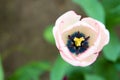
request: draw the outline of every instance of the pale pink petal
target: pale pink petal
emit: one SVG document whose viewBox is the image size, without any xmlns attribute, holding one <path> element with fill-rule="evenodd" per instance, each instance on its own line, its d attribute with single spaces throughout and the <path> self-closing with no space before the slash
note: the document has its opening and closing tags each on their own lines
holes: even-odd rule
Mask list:
<svg viewBox="0 0 120 80">
<path fill-rule="evenodd" d="M 69 11 L 67 12 L 58 18 L 55 25 L 55 27 L 61 27 L 59 28 L 60 29 L 60 31 L 62 31 L 65 29 L 69 26 L 73 24 L 80 20 L 81 16 L 76 14 L 74 11 Z M 60 24 L 62 25 L 60 26 Z M 61 23 L 62 23 L 62 24 Z"/>
<path fill-rule="evenodd" d="M 55 39 L 56 45 L 61 55 L 65 60 L 69 61 L 69 59 L 71 63 L 74 62 L 75 65 L 75 63 L 74 60 L 75 62 L 75 60 L 71 52 L 70 53 L 68 49 L 62 41 L 61 37 L 59 33 L 54 26 L 53 31 L 53 32 Z"/>
<path fill-rule="evenodd" d="M 58 41 L 59 43 L 58 38 L 58 32 L 56 28 L 57 27 L 53 27 L 53 34 L 55 41 L 57 48 L 59 48 L 59 44 Z"/>
<path fill-rule="evenodd" d="M 74 58 L 71 52 L 70 53 L 67 47 L 66 48 L 66 43 L 65 45 L 62 39 L 58 29 L 55 27 L 53 28 L 53 32 L 55 39 L 56 45 L 58 49 L 60 52 L 61 53 L 65 56 L 67 57 L 65 58 L 70 58 L 72 61 Z"/>
<path fill-rule="evenodd" d="M 93 54 L 92 54 L 80 61 L 81 62 L 77 65 L 80 66 L 84 66 L 82 67 L 86 66 L 91 65 L 97 58 L 99 54 L 100 53 L 95 53 Z"/>
<path fill-rule="evenodd" d="M 97 53 L 97 50 L 96 52 L 97 48 L 93 46 L 91 47 L 89 47 L 86 51 L 82 53 L 75 57 L 77 58 L 75 59 L 82 60 L 87 57 L 91 55 L 92 54 Z"/>
<path fill-rule="evenodd" d="M 101 40 L 98 46 L 98 51 L 97 49 L 98 52 L 101 51 L 101 50 L 103 47 L 104 46 L 107 44 L 108 44 L 109 40 L 109 33 L 107 29 L 105 28 L 104 24 L 103 24 L 100 22 L 94 19 L 90 18 L 84 18 L 81 20 L 89 24 L 95 28 L 97 31 L 99 27 L 100 32 L 99 30 L 99 34 L 101 35 Z"/>
<path fill-rule="evenodd" d="M 69 51 L 67 47 L 60 47 L 60 49 L 59 49 L 61 53 L 73 60 L 74 58 L 73 54 Z"/>
<path fill-rule="evenodd" d="M 74 65 L 75 66 L 76 66 L 80 63 L 75 59 L 76 58 L 72 56 L 74 55 L 70 52 L 69 52 L 67 48 L 66 49 L 65 51 L 63 50 L 60 51 L 60 54 L 63 59 L 70 64 Z"/>
<path fill-rule="evenodd" d="M 59 27 L 55 27 L 57 26 L 53 27 L 53 35 L 55 39 L 56 45 L 59 50 L 60 47 L 64 47 L 65 45 L 61 37 L 62 37 Z M 57 25 L 60 26 L 62 24 Z"/>
<path fill-rule="evenodd" d="M 60 54 L 63 59 L 70 64 L 74 65 L 75 66 L 84 66 L 82 67 L 87 66 L 93 63 L 96 59 L 99 54 L 97 53 L 92 54 L 85 58 L 81 60 L 79 60 L 75 58 L 71 58 L 68 56 L 64 54 L 65 53 L 60 51 Z"/>
</svg>

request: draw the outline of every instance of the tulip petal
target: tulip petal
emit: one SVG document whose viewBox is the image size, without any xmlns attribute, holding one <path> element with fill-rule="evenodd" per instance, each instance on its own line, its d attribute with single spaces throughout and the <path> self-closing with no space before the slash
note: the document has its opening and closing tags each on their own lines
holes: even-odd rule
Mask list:
<svg viewBox="0 0 120 80">
<path fill-rule="evenodd" d="M 97 30 L 98 30 L 98 27 L 100 31 L 99 32 L 99 33 L 102 37 L 98 46 L 98 52 L 101 51 L 101 50 L 103 47 L 104 46 L 107 44 L 108 44 L 109 40 L 109 33 L 107 29 L 105 28 L 104 24 L 103 24 L 96 20 L 91 18 L 84 18 L 80 21 L 83 21 L 89 24 Z"/>
<path fill-rule="evenodd" d="M 60 49 L 60 54 L 63 59 L 70 64 L 74 65 L 75 66 L 76 66 L 80 63 L 75 59 L 74 55 L 71 55 L 71 54 L 67 48 L 65 46 L 61 51 Z"/>
<path fill-rule="evenodd" d="M 60 52 L 61 57 L 67 62 L 70 64 L 74 65 L 75 66 L 84 66 L 82 67 L 87 66 L 93 63 L 96 59 L 99 54 L 100 53 L 96 53 L 92 54 L 85 58 L 81 60 L 74 58 L 76 57 L 72 58 L 71 58 L 65 55 L 64 52 Z"/>
<path fill-rule="evenodd" d="M 57 27 L 53 27 L 53 35 L 55 39 L 55 42 L 58 49 L 59 47 L 59 41 L 58 32 L 56 28 Z"/>
<path fill-rule="evenodd" d="M 93 63 L 97 58 L 99 54 L 100 53 L 96 53 L 92 54 L 80 61 L 81 62 L 77 65 L 80 66 L 84 66 L 82 67 L 87 66 Z"/>
<path fill-rule="evenodd" d="M 69 11 L 67 12 L 58 18 L 55 25 L 56 27 L 60 27 L 59 29 L 60 29 L 60 31 L 62 31 L 65 30 L 66 28 L 80 20 L 81 16 L 76 14 L 74 11 Z M 60 27 L 60 24 L 61 24 L 61 27 Z M 61 24 L 62 23 L 62 24 Z"/>
</svg>

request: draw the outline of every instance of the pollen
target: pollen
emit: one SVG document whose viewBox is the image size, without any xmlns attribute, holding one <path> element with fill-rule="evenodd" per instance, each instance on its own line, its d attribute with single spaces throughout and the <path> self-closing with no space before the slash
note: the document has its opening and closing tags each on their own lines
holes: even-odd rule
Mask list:
<svg viewBox="0 0 120 80">
<path fill-rule="evenodd" d="M 75 37 L 74 39 L 75 45 L 76 47 L 81 46 L 82 42 L 85 40 L 84 37 L 79 38 Z"/>
</svg>

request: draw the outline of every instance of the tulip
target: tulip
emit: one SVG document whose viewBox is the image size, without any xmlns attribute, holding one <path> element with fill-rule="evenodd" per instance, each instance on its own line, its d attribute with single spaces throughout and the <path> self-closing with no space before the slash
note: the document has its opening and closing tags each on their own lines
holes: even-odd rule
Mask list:
<svg viewBox="0 0 120 80">
<path fill-rule="evenodd" d="M 97 20 L 96 20 L 92 18 L 88 17 L 81 19 L 80 20 L 81 16 L 76 14 L 74 11 L 68 11 L 57 19 L 54 27 L 53 28 L 53 33 L 55 40 L 56 45 L 59 51 L 61 56 L 65 61 L 74 66 L 87 66 L 91 64 L 95 61 L 103 47 L 109 43 L 109 31 L 105 28 L 104 24 L 103 24 Z"/>
</svg>

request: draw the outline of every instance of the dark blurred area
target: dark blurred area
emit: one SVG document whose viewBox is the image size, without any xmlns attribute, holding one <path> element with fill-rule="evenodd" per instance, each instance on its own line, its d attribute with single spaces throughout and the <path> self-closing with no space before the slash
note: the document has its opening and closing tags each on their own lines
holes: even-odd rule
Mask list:
<svg viewBox="0 0 120 80">
<path fill-rule="evenodd" d="M 54 24 L 56 20 L 60 15 L 69 10 L 74 10 L 78 13 L 82 15 L 84 15 L 84 12 L 75 4 L 70 0 L 0 0 L 0 53 L 2 57 L 3 61 L 3 66 L 5 73 L 5 77 L 6 77 L 12 74 L 15 70 L 16 69 L 23 65 L 32 61 L 39 61 L 44 60 L 54 62 L 58 54 L 57 54 L 58 52 L 56 46 L 51 44 L 47 43 L 43 37 L 43 32 L 46 27 L 51 24 Z"/>
</svg>

